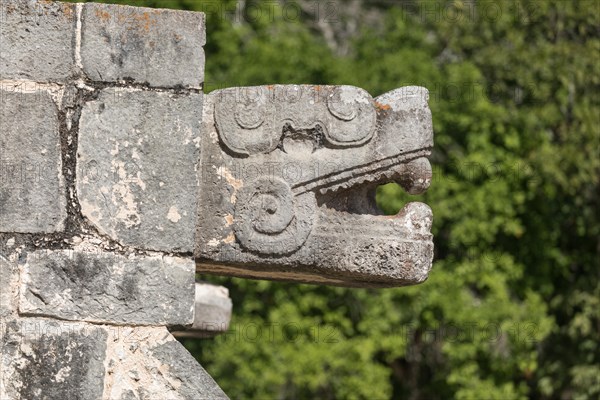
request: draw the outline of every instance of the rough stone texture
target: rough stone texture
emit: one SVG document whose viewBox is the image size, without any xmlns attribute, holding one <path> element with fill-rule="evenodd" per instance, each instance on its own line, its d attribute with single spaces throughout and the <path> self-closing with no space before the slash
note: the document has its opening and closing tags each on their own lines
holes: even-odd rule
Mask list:
<svg viewBox="0 0 600 400">
<path fill-rule="evenodd" d="M 104 399 L 133 399 L 198 400 L 229 399 L 215 382 L 180 343 L 174 340 L 173 336 L 164 328 L 144 328 L 137 327 L 121 329 L 118 333 L 118 337 L 110 342 L 106 363 L 107 367 L 107 377 L 104 394 Z"/>
<path fill-rule="evenodd" d="M 75 5 L 71 4 L 47 1 L 19 0 L 0 0 L 0 79 L 27 79 L 39 82 L 63 82 L 74 73 L 74 37 L 76 21 Z"/>
<path fill-rule="evenodd" d="M 28 255 L 21 269 L 20 309 L 21 314 L 51 316 L 61 319 L 130 325 L 191 325 L 193 321 L 194 295 L 194 264 L 192 260 L 163 256 L 132 256 L 128 257 L 102 252 L 94 253 L 75 251 L 38 251 Z"/>
<path fill-rule="evenodd" d="M 191 354 L 177 341 L 170 341 L 152 349 L 153 356 L 163 364 L 169 367 L 166 374 L 177 378 L 181 381 L 181 385 L 177 387 L 177 391 L 183 399 L 196 400 L 207 400 L 228 399 L 211 377 L 206 372 L 195 360 Z"/>
<path fill-rule="evenodd" d="M 250 277 L 351 286 L 397 286 L 420 283 L 427 278 L 432 263 L 431 209 L 422 203 L 409 203 L 395 216 L 383 216 L 374 203 L 376 186 L 395 180 L 410 194 L 422 193 L 428 188 L 431 178 L 431 167 L 427 159 L 434 144 L 427 89 L 417 87 L 400 88 L 373 99 L 365 90 L 348 86 L 276 85 L 258 87 L 225 89 L 211 93 L 205 100 L 203 127 L 196 256 L 199 271 Z"/>
<path fill-rule="evenodd" d="M 188 329 L 181 331 L 174 332 L 174 336 L 178 337 L 199 338 L 208 338 L 226 332 L 229 328 L 232 312 L 232 302 L 230 298 L 228 289 L 222 286 L 205 283 L 196 283 L 195 288 L 195 312 L 193 325 Z"/>
<path fill-rule="evenodd" d="M 150 399 L 173 400 L 208 400 L 228 398 L 215 382 L 180 343 L 163 327 L 102 326 L 79 322 L 69 322 L 38 318 L 22 318 L 10 320 L 0 325 L 0 399 L 83 400 Z"/>
<path fill-rule="evenodd" d="M 193 252 L 196 220 L 197 188 L 198 184 L 197 169 L 199 154 L 201 94 L 177 95 L 171 93 L 117 89 L 110 89 L 102 92 L 97 100 L 85 105 L 80 122 L 78 162 L 88 173 L 77 178 L 77 191 L 83 214 L 103 233 L 125 245 L 160 251 Z"/>
<path fill-rule="evenodd" d="M 170 87 L 179 86 L 200 88 L 203 82 L 204 72 L 204 53 L 202 47 L 205 43 L 204 14 L 179 11 L 99 4 L 87 4 L 83 7 L 81 54 L 84 73 L 94 81 L 106 81 L 131 80 L 140 83 L 146 83 L 155 87 Z"/>
<path fill-rule="evenodd" d="M 31 318 L 27 319 L 12 320 L 0 326 L 0 399 L 30 399 L 51 400 L 58 399 L 73 400 L 102 398 L 105 373 L 104 363 L 106 352 L 108 332 L 104 328 L 91 325 Z"/>
<path fill-rule="evenodd" d="M 0 325 L 4 319 L 12 317 L 16 314 L 18 301 L 18 270 L 16 264 L 13 263 L 0 254 Z"/>
<path fill-rule="evenodd" d="M 63 230 L 66 214 L 64 182 L 62 177 L 58 111 L 52 97 L 58 94 L 58 87 L 30 84 L 11 84 L 5 83 L 0 85 L 0 232 L 35 233 L 49 233 Z"/>
</svg>

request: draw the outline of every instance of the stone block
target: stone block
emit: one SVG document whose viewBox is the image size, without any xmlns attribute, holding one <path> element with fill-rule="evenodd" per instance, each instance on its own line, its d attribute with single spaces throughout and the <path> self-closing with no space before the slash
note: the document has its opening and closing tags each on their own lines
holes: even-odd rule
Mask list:
<svg viewBox="0 0 600 400">
<path fill-rule="evenodd" d="M 197 167 L 199 157 L 200 117 L 202 102 L 202 94 L 178 95 L 164 92 L 136 91 L 121 89 L 107 89 L 101 93 L 98 99 L 86 104 L 81 115 L 78 154 L 79 171 L 86 171 L 77 177 L 77 191 L 83 214 L 103 233 L 124 245 L 160 251 L 177 252 L 193 252 L 198 182 Z"/>
<path fill-rule="evenodd" d="M 112 82 L 122 80 L 131 80 L 138 83 L 145 83 L 154 87 L 174 87 L 178 86 L 200 88 L 204 80 L 204 52 L 202 47 L 205 43 L 205 21 L 203 13 L 122 6 L 90 3 L 84 5 L 82 17 L 81 56 L 84 73 L 93 81 Z"/>
<path fill-rule="evenodd" d="M 0 254 L 0 320 L 3 320 L 12 316 L 15 316 L 17 312 L 18 296 L 18 286 L 19 278 L 17 266 Z"/>
<path fill-rule="evenodd" d="M 190 260 L 165 256 L 124 256 L 111 253 L 71 251 L 38 251 L 28 254 L 21 267 L 21 281 L 19 310 L 22 315 L 47 316 L 67 320 L 117 324 L 183 326 L 192 324 L 194 303 L 194 263 Z"/>
<path fill-rule="evenodd" d="M 62 174 L 61 145 L 59 131 L 59 120 L 57 107 L 53 100 L 53 95 L 58 88 L 34 84 L 2 84 L 0 88 L 0 232 L 33 233 L 50 233 L 63 230 L 66 217 L 66 199 Z"/>
<path fill-rule="evenodd" d="M 183 399 L 206 400 L 228 400 L 228 397 L 211 377 L 185 348 L 177 341 L 172 340 L 151 349 L 152 356 L 161 362 L 161 364 L 168 366 L 166 376 L 181 383 L 177 390 Z"/>
<path fill-rule="evenodd" d="M 57 321 L 44 318 L 19 318 L 0 324 L 0 399 L 78 400 L 83 399 L 133 399 L 198 400 L 229 399 L 217 384 L 180 343 L 163 327 L 103 326 L 80 322 Z"/>
<path fill-rule="evenodd" d="M 0 0 L 0 80 L 7 79 L 25 79 L 40 82 L 64 82 L 74 73 L 75 33 L 77 16 L 74 4 L 45 1 L 23 0 Z"/>
<path fill-rule="evenodd" d="M 200 400 L 229 399 L 217 384 L 194 358 L 164 327 L 123 327 L 117 330 L 118 336 L 112 335 L 106 360 L 107 370 L 104 395 L 106 399 L 135 399 Z"/>
<path fill-rule="evenodd" d="M 195 309 L 194 322 L 192 326 L 186 330 L 174 332 L 175 337 L 198 338 L 208 338 L 228 331 L 232 313 L 232 302 L 229 296 L 228 289 L 222 286 L 197 282 L 195 286 Z"/>
<path fill-rule="evenodd" d="M 11 321 L 0 325 L 0 399 L 38 399 L 43 400 L 62 399 L 67 400 L 90 399 L 101 399 L 104 388 L 105 369 L 104 364 L 106 355 L 108 332 L 104 327 L 34 318 L 25 318 Z"/>
</svg>

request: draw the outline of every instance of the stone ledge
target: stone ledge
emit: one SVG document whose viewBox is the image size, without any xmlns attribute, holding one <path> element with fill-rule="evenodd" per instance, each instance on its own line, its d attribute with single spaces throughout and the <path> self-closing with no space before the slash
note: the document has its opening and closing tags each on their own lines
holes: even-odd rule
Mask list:
<svg viewBox="0 0 600 400">
<path fill-rule="evenodd" d="M 195 283 L 195 309 L 194 322 L 192 326 L 186 330 L 173 332 L 174 336 L 185 338 L 210 338 L 228 331 L 232 313 L 232 302 L 227 288 L 221 286 L 205 283 Z"/>
<path fill-rule="evenodd" d="M 44 316 L 67 320 L 123 325 L 184 326 L 192 324 L 194 304 L 194 262 L 190 260 L 164 256 L 125 256 L 102 252 L 98 253 L 62 250 L 63 251 L 37 251 L 29 254 L 20 266 L 21 279 L 19 312 L 23 315 Z"/>
</svg>

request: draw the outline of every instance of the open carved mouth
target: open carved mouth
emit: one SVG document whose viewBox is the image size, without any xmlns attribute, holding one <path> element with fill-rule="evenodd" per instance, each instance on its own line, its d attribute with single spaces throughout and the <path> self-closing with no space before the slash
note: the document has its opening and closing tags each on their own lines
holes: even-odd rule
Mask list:
<svg viewBox="0 0 600 400">
<path fill-rule="evenodd" d="M 341 265 L 352 265 L 352 268 L 336 267 L 349 272 L 344 283 L 349 286 L 398 286 L 420 282 L 426 279 L 430 268 L 433 251 L 431 228 L 433 219 L 431 209 L 423 203 L 417 202 L 406 203 L 395 215 L 385 215 L 377 204 L 376 196 L 378 187 L 384 184 L 394 182 L 399 184 L 407 193 L 415 195 L 425 192 L 431 183 L 432 173 L 429 161 L 419 154 L 417 158 L 401 157 L 406 161 L 382 168 L 378 168 L 362 173 L 355 171 L 352 177 L 339 184 L 321 187 L 315 194 L 319 208 L 318 221 L 313 231 L 315 241 L 326 242 L 345 250 L 330 259 L 332 264 Z M 356 274 L 354 266 L 364 270 L 362 274 Z M 354 240 L 343 240 L 351 236 Z"/>
<path fill-rule="evenodd" d="M 384 215 L 376 203 L 376 191 L 379 186 L 389 183 L 397 183 L 408 193 L 413 195 L 420 194 L 426 191 L 430 184 L 432 175 L 430 163 L 424 156 L 409 161 L 397 163 L 391 166 L 386 166 L 361 173 L 354 173 L 352 177 L 342 182 L 333 185 L 321 187 L 316 194 L 318 205 L 324 209 L 353 214 L 374 215 Z"/>
<path fill-rule="evenodd" d="M 430 185 L 432 174 L 428 159 L 434 142 L 426 89 L 414 87 L 399 89 L 373 99 L 365 90 L 346 86 L 329 87 L 288 85 L 284 86 L 249 88 L 257 94 L 252 100 L 230 101 L 237 98 L 234 90 L 227 89 L 210 95 L 205 107 L 206 119 L 214 118 L 202 147 L 203 165 L 211 164 L 217 173 L 201 191 L 202 201 L 214 209 L 214 215 L 201 216 L 197 257 L 205 269 L 240 276 L 353 286 L 397 286 L 413 284 L 425 280 L 431 266 L 433 247 L 431 232 L 432 215 L 429 206 L 416 202 L 408 203 L 395 216 L 384 216 L 377 206 L 375 197 L 377 186 L 396 181 L 410 194 L 422 194 Z M 305 93 L 292 98 L 278 98 L 280 92 Z M 251 169 L 261 171 L 248 177 L 243 171 Z"/>
</svg>

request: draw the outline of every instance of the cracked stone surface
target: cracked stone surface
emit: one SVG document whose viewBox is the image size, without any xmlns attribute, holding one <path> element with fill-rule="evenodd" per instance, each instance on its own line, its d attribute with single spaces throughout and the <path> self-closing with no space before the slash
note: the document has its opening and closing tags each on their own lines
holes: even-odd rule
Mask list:
<svg viewBox="0 0 600 400">
<path fill-rule="evenodd" d="M 201 13 L 96 4 L 69 4 L 46 0 L 0 0 L 0 399 L 131 400 L 152 399 L 171 400 L 228 399 L 216 383 L 167 329 L 184 329 L 193 325 L 195 312 L 195 264 L 193 256 L 197 200 L 204 71 L 205 16 Z"/>
<path fill-rule="evenodd" d="M 228 399 L 219 386 L 182 345 L 164 328 L 124 327 L 111 335 L 105 363 L 107 367 L 107 378 L 105 382 L 104 399 L 143 399 L 194 400 Z"/>
<path fill-rule="evenodd" d="M 84 107 L 80 123 L 78 155 L 78 164 L 87 172 L 77 178 L 77 191 L 83 215 L 87 218 L 104 234 L 124 245 L 153 250 L 184 253 L 193 251 L 196 222 L 197 186 L 197 164 L 199 157 L 201 94 L 176 95 L 172 93 L 118 89 L 109 89 L 101 92 L 97 100 L 87 103 Z"/>
<path fill-rule="evenodd" d="M 50 86 L 45 87 L 34 84 L 5 84 L 0 87 L 0 232 L 33 233 L 49 233 L 61 231 L 64 227 L 64 221 L 67 215 L 64 185 L 61 168 L 61 152 L 58 110 L 53 100 L 53 95 L 57 94 L 58 88 Z"/>
<path fill-rule="evenodd" d="M 177 392 L 185 399 L 211 400 L 228 399 L 228 398 L 214 381 L 178 341 L 169 341 L 151 349 L 152 355 L 164 365 L 168 365 L 168 370 L 167 374 L 178 378 L 181 383 L 177 388 Z"/>
<path fill-rule="evenodd" d="M 125 256 L 104 252 L 96 252 L 64 251 L 38 251 L 28 254 L 21 266 L 20 313 L 28 315 L 49 316 L 61 319 L 130 325 L 163 325 L 168 326 L 189 325 L 193 324 L 194 296 L 194 264 L 192 260 L 165 256 Z"/>
</svg>

